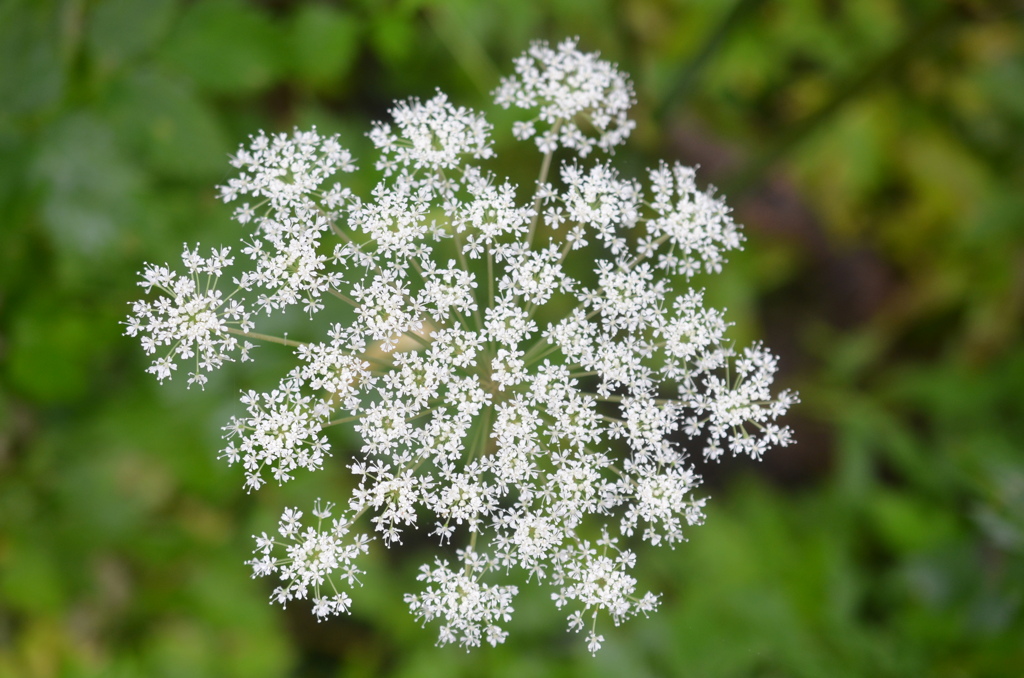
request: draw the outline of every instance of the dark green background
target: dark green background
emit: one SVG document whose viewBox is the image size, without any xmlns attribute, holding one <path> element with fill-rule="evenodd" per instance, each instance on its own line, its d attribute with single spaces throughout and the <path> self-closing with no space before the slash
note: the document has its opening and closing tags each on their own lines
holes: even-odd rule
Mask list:
<svg viewBox="0 0 1024 678">
<path fill-rule="evenodd" d="M 4 1 L 0 1 L 0 677 L 541 676 L 1022 676 L 1024 668 L 1024 31 L 1017 0 L 652 0 L 259 2 L 154 0 Z M 750 240 L 707 294 L 728 310 L 739 344 L 761 337 L 783 357 L 782 385 L 799 389 L 804 400 L 788 417 L 799 442 L 764 461 L 705 467 L 709 521 L 676 551 L 642 551 L 640 579 L 666 596 L 657 615 L 604 631 L 607 646 L 592 660 L 541 592 L 522 596 L 506 647 L 473 651 L 434 648 L 435 629 L 420 630 L 401 603 L 420 557 L 373 554 L 351 618 L 317 625 L 302 604 L 285 611 L 267 604 L 268 583 L 248 579 L 249 534 L 271 528 L 281 507 L 312 487 L 244 495 L 240 474 L 215 461 L 220 425 L 238 411 L 237 390 L 273 384 L 281 364 L 226 369 L 203 391 L 154 384 L 138 343 L 119 335 L 143 261 L 175 261 L 182 241 L 233 245 L 241 234 L 212 188 L 230 175 L 226 156 L 251 133 L 317 125 L 368 158 L 364 133 L 394 99 L 446 90 L 457 103 L 484 108 L 489 91 L 531 39 L 574 36 L 632 73 L 638 96 L 638 131 L 616 162 L 634 176 L 660 158 L 702 164 L 701 178 L 723 188 Z"/>
</svg>

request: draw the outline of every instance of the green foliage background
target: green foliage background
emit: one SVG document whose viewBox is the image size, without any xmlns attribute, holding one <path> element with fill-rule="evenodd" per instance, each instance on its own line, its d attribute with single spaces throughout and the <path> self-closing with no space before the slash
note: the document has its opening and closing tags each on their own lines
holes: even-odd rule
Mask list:
<svg viewBox="0 0 1024 678">
<path fill-rule="evenodd" d="M 1020 0 L 551 0 L 354 0 L 350 2 L 207 0 L 0 0 L 0 678 L 88 677 L 567 676 L 1021 676 L 1024 672 L 1024 11 Z M 283 611 L 266 603 L 269 586 L 246 576 L 251 533 L 271 527 L 288 492 L 246 497 L 237 474 L 215 462 L 220 426 L 235 409 L 239 388 L 270 383 L 278 366 L 223 372 L 202 392 L 153 383 L 138 345 L 119 334 L 142 262 L 176 260 L 182 241 L 231 245 L 240 235 L 212 189 L 229 175 L 227 155 L 253 131 L 310 126 L 341 132 L 363 158 L 369 121 L 383 117 L 392 99 L 446 90 L 460 104 L 479 106 L 530 39 L 574 36 L 631 72 L 637 87 L 639 128 L 619 167 L 634 174 L 661 157 L 702 164 L 702 178 L 721 186 L 747 228 L 750 243 L 708 291 L 737 324 L 738 343 L 762 337 L 783 356 L 784 385 L 800 389 L 803 400 L 790 419 L 799 443 L 759 463 L 702 467 L 711 501 L 707 522 L 677 551 L 644 552 L 642 579 L 666 594 L 661 612 L 613 630 L 596 661 L 564 628 L 542 593 L 522 596 L 508 646 L 472 652 L 434 648 L 434 630 L 420 630 L 400 602 L 416 564 L 396 554 L 375 554 L 351 619 L 317 625 L 302 605 Z"/>
</svg>

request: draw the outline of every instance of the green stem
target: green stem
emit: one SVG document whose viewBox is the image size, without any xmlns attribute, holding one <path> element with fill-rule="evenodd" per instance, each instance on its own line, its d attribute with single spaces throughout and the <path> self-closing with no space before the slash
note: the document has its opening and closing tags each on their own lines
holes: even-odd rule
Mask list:
<svg viewBox="0 0 1024 678">
<path fill-rule="evenodd" d="M 233 329 L 229 329 L 228 332 L 235 335 L 266 342 L 275 343 L 287 346 L 296 347 L 306 346 L 308 342 L 299 342 L 269 335 L 252 332 L 244 332 L 240 330 Z"/>
<path fill-rule="evenodd" d="M 532 242 L 534 234 L 539 222 L 541 214 L 540 210 L 541 200 L 539 196 L 534 199 L 533 208 L 535 213 L 532 219 L 528 233 L 526 243 L 528 248 L 532 246 Z M 554 152 L 555 151 L 551 150 L 546 152 L 543 159 L 539 176 L 537 182 L 538 187 L 545 182 L 546 184 L 552 161 Z M 551 130 L 553 134 L 557 134 L 562 124 L 563 120 L 557 120 Z"/>
</svg>

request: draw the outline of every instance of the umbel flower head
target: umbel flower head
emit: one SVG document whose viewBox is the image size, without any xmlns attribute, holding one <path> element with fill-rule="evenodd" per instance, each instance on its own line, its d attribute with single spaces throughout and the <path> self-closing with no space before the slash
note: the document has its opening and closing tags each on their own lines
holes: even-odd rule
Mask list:
<svg viewBox="0 0 1024 678">
<path fill-rule="evenodd" d="M 515 62 L 515 72 L 495 90 L 496 104 L 521 112 L 512 136 L 535 144 L 541 155 L 537 183 L 522 188 L 493 174 L 492 126 L 482 113 L 454 105 L 444 94 L 400 102 L 368 134 L 378 153 L 370 168 L 379 180 L 369 196 L 355 195 L 345 183 L 356 162 L 338 139 L 310 131 L 256 136 L 231 159 L 239 174 L 219 190 L 247 232 L 240 250 L 184 248 L 185 275 L 147 265 L 141 284 L 156 299 L 136 302 L 125 332 L 140 337 L 158 380 L 170 379 L 181 363 L 190 365 L 189 382 L 201 384 L 227 360 L 249 360 L 255 344 L 280 343 L 293 349 L 296 365 L 269 391 L 243 393 L 244 413 L 227 423 L 222 459 L 241 468 L 249 491 L 336 463 L 348 468 L 354 488 L 348 498 L 285 509 L 275 532 L 256 537 L 252 573 L 278 579 L 274 601 L 308 599 L 317 618 L 348 612 L 368 548 L 395 547 L 412 531 L 429 534 L 439 546 L 404 599 L 418 620 L 439 623 L 439 642 L 473 646 L 503 642 L 520 581 L 546 588 L 572 630 L 585 632 L 590 651 L 600 648 L 599 625 L 655 610 L 659 596 L 644 590 L 633 574 L 640 545 L 675 545 L 704 515 L 690 454 L 717 460 L 727 453 L 759 458 L 772 446 L 790 444 L 790 429 L 777 424 L 796 396 L 770 392 L 777 359 L 760 344 L 737 350 L 726 337 L 728 323 L 689 282 L 699 272 L 716 273 L 743 238 L 721 199 L 697 187 L 694 169 L 663 162 L 638 179 L 625 177 L 593 151 L 610 152 L 629 137 L 633 88 L 617 67 L 567 40 L 554 48 L 539 42 Z M 283 340 L 256 332 L 258 318 L 296 305 L 327 318 L 325 335 L 297 328 Z M 334 449 L 327 431 L 349 426 L 362 442 L 356 449 Z M 242 268 L 227 291 L 220 289 L 224 270 Z"/>
</svg>

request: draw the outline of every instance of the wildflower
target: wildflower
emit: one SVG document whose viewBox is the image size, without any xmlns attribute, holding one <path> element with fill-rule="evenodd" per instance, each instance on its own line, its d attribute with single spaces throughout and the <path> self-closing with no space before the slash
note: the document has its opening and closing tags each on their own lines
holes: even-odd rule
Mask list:
<svg viewBox="0 0 1024 678">
<path fill-rule="evenodd" d="M 717 273 L 743 238 L 720 196 L 697 188 L 693 169 L 663 162 L 640 179 L 623 178 L 607 160 L 584 162 L 594 150 L 613 151 L 631 132 L 632 87 L 617 67 L 567 41 L 553 48 L 539 42 L 515 62 L 515 76 L 503 80 L 495 93 L 496 104 L 526 111 L 511 134 L 534 142 L 544 155 L 536 185 L 526 192 L 486 169 L 494 157 L 491 126 L 483 114 L 453 105 L 443 93 L 398 103 L 371 131 L 378 182 L 368 197 L 355 195 L 342 180 L 356 165 L 339 140 L 313 131 L 257 136 L 231 160 L 240 174 L 220 189 L 223 200 L 238 203 L 233 217 L 249 232 L 241 252 L 249 263 L 227 294 L 217 287 L 234 258 L 226 247 L 206 257 L 185 247 L 186 277 L 161 266 L 146 266 L 141 285 L 158 298 L 135 303 L 125 333 L 140 337 L 158 379 L 169 379 L 182 361 L 195 359 L 194 384 L 235 355 L 247 359 L 255 341 L 281 343 L 293 349 L 297 363 L 273 389 L 242 394 L 246 413 L 228 422 L 221 457 L 242 467 L 248 491 L 324 468 L 333 453 L 328 428 L 351 427 L 362 445 L 338 454 L 355 487 L 340 507 L 317 500 L 309 520 L 296 507 L 284 510 L 275 536 L 257 535 L 252 575 L 278 578 L 273 601 L 309 600 L 318 619 L 348 611 L 361 573 L 358 561 L 376 538 L 386 547 L 399 546 L 410 531 L 426 531 L 447 554 L 420 568 L 420 590 L 404 597 L 417 620 L 440 623 L 438 643 L 502 643 L 518 586 L 507 579 L 519 570 L 531 584 L 550 587 L 552 600 L 594 653 L 605 640 L 596 627 L 654 611 L 659 599 L 633 576 L 639 543 L 675 545 L 703 518 L 704 501 L 689 457 L 692 446 L 716 461 L 727 452 L 759 459 L 770 447 L 790 444 L 791 431 L 776 422 L 797 399 L 790 392 L 770 392 L 778 361 L 760 344 L 737 351 L 726 338 L 728 323 L 688 282 L 697 272 Z M 256 317 L 294 307 L 331 316 L 326 336 L 293 331 L 302 341 L 256 334 Z"/>
</svg>

